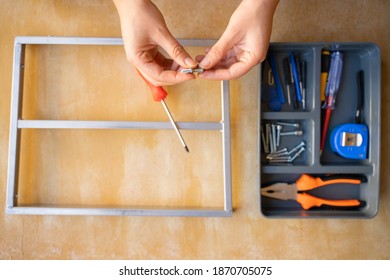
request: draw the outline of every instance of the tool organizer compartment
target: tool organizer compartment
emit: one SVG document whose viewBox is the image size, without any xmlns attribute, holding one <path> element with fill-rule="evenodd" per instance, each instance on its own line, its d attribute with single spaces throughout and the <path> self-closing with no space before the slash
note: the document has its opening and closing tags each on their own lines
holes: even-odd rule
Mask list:
<svg viewBox="0 0 390 280">
<path fill-rule="evenodd" d="M 380 51 L 376 45 L 371 43 L 271 43 L 266 61 L 262 63 L 260 74 L 261 84 L 259 98 L 259 197 L 260 211 L 265 217 L 274 218 L 371 218 L 376 215 L 379 205 L 380 136 Z M 354 177 L 365 178 L 358 184 L 352 184 L 336 182 L 305 192 L 318 198 L 330 200 L 357 200 L 361 203 L 357 206 L 333 206 L 325 205 L 312 207 L 306 210 L 295 200 L 276 199 L 262 194 L 261 189 L 274 183 L 287 183 L 292 184 L 304 174 L 317 179 L 329 175 L 336 175 L 340 177 Z M 368 137 L 367 156 L 359 159 L 347 158 L 336 153 L 329 140 L 335 138 L 335 129 L 340 125 L 354 123 L 358 100 L 358 84 L 357 73 L 362 70 L 364 74 L 363 82 L 362 122 L 368 129 Z M 331 114 L 325 145 L 321 148 L 321 141 L 325 112 L 321 98 L 321 59 L 324 49 L 332 53 L 338 52 L 342 54 L 342 71 L 334 108 Z M 297 95 L 295 91 L 293 96 L 288 97 L 287 89 L 289 82 L 287 75 L 291 74 L 292 82 L 291 53 L 296 59 L 294 63 L 302 65 L 301 71 L 306 72 L 303 91 L 301 86 L 300 91 L 305 93 L 305 107 L 301 101 L 298 108 L 292 99 Z M 278 79 L 286 102 L 275 103 L 275 96 L 280 96 L 277 87 Z M 353 144 L 351 149 L 357 148 L 362 143 L 358 141 Z M 340 146 L 344 149 L 350 148 L 344 141 Z M 286 59 L 290 59 L 290 67 L 286 68 Z M 343 132 L 342 136 L 356 135 Z M 274 155 L 280 152 L 284 155 Z"/>
</svg>

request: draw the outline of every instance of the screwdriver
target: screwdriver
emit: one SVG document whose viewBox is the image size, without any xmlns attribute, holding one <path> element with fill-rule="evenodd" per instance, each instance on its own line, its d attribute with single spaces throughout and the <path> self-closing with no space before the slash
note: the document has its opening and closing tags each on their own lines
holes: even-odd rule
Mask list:
<svg viewBox="0 0 390 280">
<path fill-rule="evenodd" d="M 321 102 L 325 101 L 325 96 L 326 84 L 328 76 L 330 65 L 330 52 L 326 50 L 323 50 L 321 53 L 321 76 L 320 87 L 321 91 L 320 92 L 320 96 Z"/>
<path fill-rule="evenodd" d="M 189 150 L 179 130 L 178 129 L 176 124 L 164 100 L 167 96 L 167 92 L 165 90 L 162 86 L 155 86 L 146 79 L 136 67 L 137 72 L 140 76 L 148 86 L 152 94 L 154 101 L 159 102 L 162 104 L 169 118 L 172 125 L 178 136 L 180 141 L 184 147 L 185 151 L 189 153 Z"/>
<path fill-rule="evenodd" d="M 325 115 L 324 122 L 321 139 L 320 150 L 320 155 L 325 147 L 326 138 L 329 125 L 330 121 L 331 113 L 335 107 L 336 97 L 339 89 L 341 77 L 343 62 L 343 55 L 338 51 L 331 54 L 330 68 L 327 82 L 325 92 L 326 99 L 323 107 L 325 110 Z"/>
</svg>

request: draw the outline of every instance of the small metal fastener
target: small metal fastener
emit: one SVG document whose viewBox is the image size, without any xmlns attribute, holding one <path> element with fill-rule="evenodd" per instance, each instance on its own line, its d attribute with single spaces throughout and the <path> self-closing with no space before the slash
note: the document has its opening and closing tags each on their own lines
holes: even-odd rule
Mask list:
<svg viewBox="0 0 390 280">
<path fill-rule="evenodd" d="M 288 148 L 283 148 L 283 149 L 276 151 L 273 153 L 269 153 L 266 157 L 267 159 L 271 159 L 278 158 L 285 156 L 289 156 L 287 149 Z"/>
<path fill-rule="evenodd" d="M 299 150 L 301 147 L 305 147 L 305 142 L 303 141 L 301 142 L 290 150 L 289 152 L 288 150 L 288 155 L 290 155 L 295 152 Z"/>
<path fill-rule="evenodd" d="M 264 153 L 268 154 L 269 152 L 268 145 L 266 141 L 264 129 L 264 126 L 261 130 L 261 136 L 263 145 Z"/>
<path fill-rule="evenodd" d="M 205 69 L 201 68 L 197 67 L 199 68 L 189 68 L 181 69 L 181 71 L 179 72 L 184 73 L 196 73 L 201 74 L 205 71 L 203 70 Z"/>
<path fill-rule="evenodd" d="M 289 126 L 296 127 L 296 128 L 300 127 L 300 124 L 299 123 L 295 123 L 281 122 L 277 122 L 277 124 L 284 126 Z"/>
<path fill-rule="evenodd" d="M 270 152 L 270 138 L 271 140 L 270 133 L 270 125 L 271 124 L 267 123 L 265 125 L 265 134 L 266 142 L 266 146 L 269 147 L 268 151 Z"/>
<path fill-rule="evenodd" d="M 275 152 L 277 149 L 276 133 L 276 126 L 275 124 L 271 124 L 272 134 L 272 135 L 273 151 L 271 152 Z"/>
<path fill-rule="evenodd" d="M 269 154 L 272 155 L 276 155 L 281 154 L 287 152 L 287 148 L 283 148 L 283 149 L 275 151 L 275 152 Z"/>
<path fill-rule="evenodd" d="M 291 163 L 292 162 L 298 157 L 305 151 L 305 147 L 301 147 L 295 155 L 291 157 L 290 161 L 291 159 Z"/>
<path fill-rule="evenodd" d="M 303 131 L 301 130 L 295 130 L 297 131 L 286 132 L 282 132 L 281 131 L 280 136 L 298 136 L 303 135 Z"/>
<path fill-rule="evenodd" d="M 282 129 L 282 125 L 278 124 L 276 126 L 277 132 L 276 139 L 276 143 L 277 147 L 279 146 L 280 142 L 280 134 Z"/>
<path fill-rule="evenodd" d="M 277 157 L 267 158 L 270 163 L 292 163 L 297 158 L 305 151 L 305 147 L 303 145 L 294 155 L 286 157 L 287 156 L 283 156 Z"/>
</svg>

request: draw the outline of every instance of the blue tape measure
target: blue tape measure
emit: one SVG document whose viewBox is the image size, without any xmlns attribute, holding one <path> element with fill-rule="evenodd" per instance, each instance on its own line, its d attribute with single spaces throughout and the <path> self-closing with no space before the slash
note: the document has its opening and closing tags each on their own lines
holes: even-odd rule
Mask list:
<svg viewBox="0 0 390 280">
<path fill-rule="evenodd" d="M 364 124 L 358 124 L 350 123 L 348 124 L 343 124 L 336 127 L 332 132 L 330 138 L 330 145 L 332 150 L 341 156 L 345 158 L 352 159 L 367 159 L 368 141 L 368 127 Z"/>
</svg>

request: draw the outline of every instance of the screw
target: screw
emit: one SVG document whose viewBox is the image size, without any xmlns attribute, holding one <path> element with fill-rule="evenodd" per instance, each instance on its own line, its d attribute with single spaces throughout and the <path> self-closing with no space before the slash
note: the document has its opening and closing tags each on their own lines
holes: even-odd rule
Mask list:
<svg viewBox="0 0 390 280">
<path fill-rule="evenodd" d="M 199 68 L 186 68 L 181 70 L 180 72 L 183 73 L 195 73 L 202 74 L 204 71 L 204 69 L 202 68 L 197 67 Z"/>
<path fill-rule="evenodd" d="M 292 163 L 297 158 L 305 151 L 305 147 L 303 146 L 292 156 L 287 156 L 289 157 L 284 156 L 268 158 L 267 156 L 267 160 L 268 159 L 270 163 Z"/>
<path fill-rule="evenodd" d="M 277 122 L 277 124 L 284 126 L 289 126 L 296 127 L 296 128 L 300 127 L 300 124 L 299 123 L 295 123 L 281 122 Z"/>
<path fill-rule="evenodd" d="M 269 159 L 279 158 L 283 156 L 289 156 L 287 149 L 288 148 L 283 148 L 283 149 L 276 151 L 273 153 L 268 154 L 266 158 Z"/>
<path fill-rule="evenodd" d="M 261 135 L 263 146 L 264 151 L 267 155 L 269 152 L 269 151 L 265 136 L 264 130 L 262 127 L 261 131 Z"/>
<path fill-rule="evenodd" d="M 270 124 L 266 123 L 265 125 L 266 131 L 265 130 L 266 136 L 265 134 L 266 139 L 266 143 L 267 147 L 269 147 L 268 151 L 270 151 L 271 147 L 270 140 L 271 137 L 269 136 L 271 135 L 270 128 Z"/>
<path fill-rule="evenodd" d="M 277 131 L 276 140 L 277 147 L 279 146 L 280 142 L 280 134 L 282 129 L 282 125 L 278 124 L 276 126 Z"/>
<path fill-rule="evenodd" d="M 277 150 L 277 145 L 278 147 L 276 139 L 276 125 L 274 124 L 271 125 L 272 131 L 272 140 L 274 149 L 273 152 Z"/>
<path fill-rule="evenodd" d="M 275 151 L 276 152 L 269 154 L 271 155 L 275 155 L 275 156 L 279 154 L 283 154 L 283 153 L 287 152 L 287 148 L 283 148 L 283 149 Z"/>
<path fill-rule="evenodd" d="M 277 157 L 275 158 L 270 158 L 269 161 L 271 163 L 289 163 L 291 161 L 291 157 Z"/>
<path fill-rule="evenodd" d="M 303 134 L 303 131 L 301 130 L 295 130 L 297 131 L 286 132 L 282 132 L 281 131 L 280 136 L 299 136 Z"/>
<path fill-rule="evenodd" d="M 303 141 L 301 142 L 290 150 L 289 152 L 288 150 L 288 155 L 290 155 L 295 152 L 299 150 L 300 148 L 305 146 L 305 142 Z"/>
<path fill-rule="evenodd" d="M 293 156 L 291 158 L 291 163 L 293 161 L 298 157 L 305 151 L 305 147 L 301 147 L 299 151 Z"/>
</svg>

